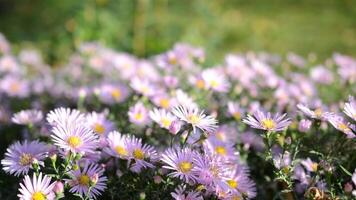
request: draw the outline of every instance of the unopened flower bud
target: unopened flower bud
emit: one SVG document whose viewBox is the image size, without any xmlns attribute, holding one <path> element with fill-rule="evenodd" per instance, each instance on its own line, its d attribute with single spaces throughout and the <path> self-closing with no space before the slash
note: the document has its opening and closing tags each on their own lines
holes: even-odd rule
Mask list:
<svg viewBox="0 0 356 200">
<path fill-rule="evenodd" d="M 302 119 L 299 123 L 298 130 L 301 132 L 306 132 L 310 130 L 312 123 L 310 120 Z"/>
<path fill-rule="evenodd" d="M 55 186 L 54 185 L 53 191 L 57 194 L 63 193 L 64 189 L 64 186 L 62 182 L 60 181 L 56 181 Z"/>
<path fill-rule="evenodd" d="M 153 177 L 154 179 L 154 183 L 159 184 L 162 182 L 162 177 L 158 175 L 157 175 Z"/>
<path fill-rule="evenodd" d="M 90 184 L 92 185 L 96 185 L 96 184 L 98 181 L 99 177 L 97 173 L 96 173 L 90 177 Z"/>
<path fill-rule="evenodd" d="M 181 127 L 181 123 L 178 121 L 173 121 L 169 127 L 169 132 L 173 134 L 174 135 L 175 135 L 180 131 Z"/>
</svg>

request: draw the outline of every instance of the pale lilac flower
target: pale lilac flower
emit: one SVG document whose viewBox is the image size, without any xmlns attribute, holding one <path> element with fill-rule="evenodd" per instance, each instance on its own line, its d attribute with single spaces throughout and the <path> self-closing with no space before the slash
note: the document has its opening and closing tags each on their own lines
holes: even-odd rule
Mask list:
<svg viewBox="0 0 356 200">
<path fill-rule="evenodd" d="M 156 89 L 154 85 L 147 80 L 145 79 L 143 79 L 136 77 L 131 80 L 130 86 L 138 93 L 148 97 L 153 96 L 155 93 L 155 89 Z"/>
<path fill-rule="evenodd" d="M 240 142 L 244 144 L 243 148 L 246 150 L 250 149 L 250 147 L 251 147 L 257 151 L 261 151 L 264 149 L 265 145 L 263 141 L 263 138 L 259 135 L 253 132 L 249 131 L 248 132 L 242 133 L 240 136 Z"/>
<path fill-rule="evenodd" d="M 32 142 L 25 141 L 21 143 L 20 142 L 16 142 L 10 146 L 5 154 L 5 158 L 0 162 L 3 166 L 3 170 L 8 173 L 17 176 L 28 174 L 29 170 L 34 168 L 33 167 L 34 160 L 41 166 L 45 165 L 44 164 L 43 160 L 46 158 L 49 148 L 45 143 L 40 142 L 37 140 Z"/>
<path fill-rule="evenodd" d="M 322 84 L 330 84 L 332 83 L 334 79 L 333 74 L 331 71 L 326 68 L 322 66 L 318 66 L 314 68 L 313 67 L 310 73 L 311 78 L 316 82 Z"/>
<path fill-rule="evenodd" d="M 346 82 L 350 82 L 351 84 L 356 82 L 356 60 L 353 58 L 352 57 L 339 54 L 335 54 L 333 57 L 338 67 L 338 72 L 342 79 L 343 80 Z"/>
<path fill-rule="evenodd" d="M 175 135 L 180 131 L 182 126 L 182 122 L 178 120 L 176 120 L 172 122 L 169 128 L 169 132 L 173 134 L 174 135 Z"/>
<path fill-rule="evenodd" d="M 34 110 L 23 110 L 19 112 L 14 114 L 11 120 L 16 124 L 27 125 L 34 124 L 38 124 L 43 119 L 43 115 L 41 111 L 32 109 Z"/>
<path fill-rule="evenodd" d="M 154 166 L 152 163 L 156 162 L 158 160 L 158 156 L 156 151 L 155 150 L 152 146 L 146 144 L 142 144 L 142 139 L 137 138 L 133 136 L 127 138 L 127 143 L 128 159 L 131 159 L 129 162 L 131 165 L 130 170 L 134 172 L 138 173 L 143 169 L 150 168 L 154 168 Z M 132 159 L 133 160 L 135 162 L 131 163 Z"/>
<path fill-rule="evenodd" d="M 340 131 L 346 134 L 348 138 L 355 138 L 356 136 L 353 132 L 351 128 L 351 123 L 347 122 L 343 117 L 337 115 L 333 115 L 328 118 L 328 122 L 335 128 Z"/>
<path fill-rule="evenodd" d="M 303 119 L 299 122 L 298 129 L 300 132 L 308 132 L 310 130 L 312 123 L 312 121 L 305 119 Z"/>
<path fill-rule="evenodd" d="M 162 154 L 161 159 L 163 163 L 163 167 L 164 169 L 168 169 L 173 171 L 168 174 L 169 176 L 176 177 L 186 182 L 187 183 L 195 182 L 197 177 L 195 175 L 193 170 L 195 167 L 195 162 L 194 160 L 197 154 L 190 149 L 186 148 L 183 149 L 168 149 Z"/>
<path fill-rule="evenodd" d="M 231 116 L 235 118 L 235 120 L 240 121 L 243 116 L 245 112 L 237 103 L 233 102 L 229 101 L 231 102 L 228 102 L 227 107 L 228 105 L 228 112 Z"/>
<path fill-rule="evenodd" d="M 301 164 L 304 166 L 307 171 L 312 172 L 316 172 L 318 169 L 318 163 L 314 162 L 309 158 L 305 159 L 307 160 L 303 160 L 302 159 Z"/>
<path fill-rule="evenodd" d="M 174 115 L 180 119 L 180 120 L 192 125 L 193 129 L 193 133 L 194 131 L 195 133 L 197 128 L 205 132 L 212 133 L 217 129 L 217 121 L 213 116 L 204 114 L 204 111 L 200 111 L 196 108 L 191 108 L 182 106 L 178 106 L 173 109 L 173 111 Z"/>
<path fill-rule="evenodd" d="M 210 89 L 214 91 L 221 92 L 227 92 L 230 86 L 225 76 L 222 72 L 217 69 L 207 69 L 203 71 L 201 76 L 205 83 L 205 85 L 204 83 L 206 89 Z"/>
<path fill-rule="evenodd" d="M 106 113 L 101 113 L 93 112 L 86 115 L 86 124 L 88 128 L 90 128 L 97 134 L 101 137 L 103 137 L 113 130 L 114 130 L 115 126 L 113 122 L 108 120 L 106 116 Z"/>
<path fill-rule="evenodd" d="M 292 52 L 291 52 L 287 54 L 287 60 L 292 64 L 298 67 L 303 68 L 305 67 L 306 63 L 305 59 L 302 57 Z"/>
<path fill-rule="evenodd" d="M 160 109 L 154 108 L 153 110 L 149 112 L 149 115 L 151 119 L 160 125 L 160 127 L 167 129 L 169 129 L 169 128 L 173 121 L 175 121 L 177 118 L 172 114 L 168 111 L 164 109 Z"/>
<path fill-rule="evenodd" d="M 158 94 L 154 96 L 151 97 L 152 102 L 157 106 L 168 110 L 173 107 L 176 103 L 174 98 L 170 98 L 167 94 L 163 93 L 162 94 Z"/>
<path fill-rule="evenodd" d="M 278 169 L 287 169 L 287 167 L 291 165 L 291 156 L 289 152 L 287 150 L 284 154 L 280 153 L 274 153 L 273 158 L 273 162 L 274 166 Z"/>
<path fill-rule="evenodd" d="M 214 134 L 212 134 L 212 136 L 219 140 L 223 142 L 236 141 L 238 137 L 237 129 L 233 126 L 228 125 L 224 124 L 220 126 L 219 126 Z"/>
<path fill-rule="evenodd" d="M 148 111 L 145 107 L 142 102 L 137 102 L 135 105 L 130 107 L 128 113 L 129 118 L 130 122 L 134 123 L 135 124 L 141 126 L 147 125 L 150 123 L 150 119 L 149 116 Z"/>
<path fill-rule="evenodd" d="M 187 192 L 185 188 L 181 186 L 178 186 L 178 188 L 176 188 L 174 192 L 171 193 L 172 198 L 175 200 L 203 200 L 203 198 L 199 192 L 195 191 L 191 191 Z"/>
<path fill-rule="evenodd" d="M 265 130 L 270 131 L 282 131 L 288 127 L 291 122 L 289 118 L 286 118 L 286 114 L 281 115 L 276 113 L 273 117 L 272 114 L 268 112 L 267 114 L 261 111 L 256 111 L 253 116 L 249 115 L 248 115 L 246 119 L 243 119 L 243 122 L 249 125 L 253 128 Z"/>
<path fill-rule="evenodd" d="M 98 165 L 94 164 L 86 163 L 82 170 L 80 167 L 76 170 L 73 170 L 69 172 L 69 177 L 70 175 L 71 179 L 65 179 L 66 183 L 70 185 L 71 189 L 69 190 L 70 192 L 79 194 L 83 197 L 89 196 L 92 199 L 96 199 L 106 188 L 106 184 L 107 178 L 104 174 L 104 169 Z M 90 187 L 90 192 L 89 190 Z"/>
<path fill-rule="evenodd" d="M 9 43 L 5 36 L 1 33 L 0 34 L 0 53 L 6 54 L 9 53 L 11 48 Z"/>
<path fill-rule="evenodd" d="M 51 177 L 44 175 L 43 177 L 41 172 L 38 177 L 34 173 L 32 181 L 28 175 L 25 176 L 22 183 L 20 183 L 20 187 L 19 190 L 20 194 L 18 194 L 19 199 L 22 200 L 54 200 L 56 196 L 54 192 L 53 191 L 54 185 L 55 187 L 55 182 L 51 183 Z"/>
<path fill-rule="evenodd" d="M 178 85 L 178 78 L 174 76 L 166 76 L 162 78 L 164 79 L 163 80 L 165 84 L 168 88 L 176 88 Z"/>
<path fill-rule="evenodd" d="M 85 120 L 85 115 L 78 110 L 74 109 L 66 108 L 61 108 L 63 107 L 50 111 L 47 115 L 47 121 L 50 125 L 55 126 L 69 127 L 70 126 L 84 124 Z"/>
<path fill-rule="evenodd" d="M 353 96 L 350 96 L 349 98 L 349 102 L 345 103 L 344 109 L 344 113 L 355 121 L 356 121 L 356 101 L 355 101 Z"/>
<path fill-rule="evenodd" d="M 317 108 L 314 110 L 312 110 L 306 106 L 302 104 L 298 104 L 297 107 L 303 114 L 310 118 L 315 119 L 326 121 L 330 114 L 329 112 L 325 112 L 322 108 Z"/>
<path fill-rule="evenodd" d="M 128 88 L 125 86 L 121 84 L 104 84 L 99 88 L 98 89 L 98 96 L 101 102 L 108 104 L 122 103 L 121 102 L 125 101 L 129 94 Z"/>
<path fill-rule="evenodd" d="M 103 150 L 109 154 L 109 155 L 120 158 L 127 159 L 128 157 L 127 141 L 127 137 L 119 132 L 117 131 L 113 131 L 109 133 L 107 138 L 108 146 L 108 147 Z"/>
<path fill-rule="evenodd" d="M 179 89 L 175 91 L 175 94 L 176 102 L 179 106 L 180 105 L 187 107 L 194 108 L 198 108 L 198 106 L 190 96 L 186 93 L 180 89 Z"/>
<path fill-rule="evenodd" d="M 233 143 L 229 142 L 223 142 L 217 139 L 216 137 L 212 136 L 208 136 L 208 138 L 203 142 L 204 151 L 210 155 L 214 155 L 218 156 L 222 158 L 231 159 L 237 159 L 238 157 L 235 153 L 233 146 Z"/>
<path fill-rule="evenodd" d="M 11 97 L 15 97 L 24 98 L 29 96 L 30 92 L 29 82 L 28 81 L 15 76 L 9 75 L 7 75 L 0 80 L 0 91 L 4 92 L 5 93 L 9 96 Z"/>
<path fill-rule="evenodd" d="M 10 55 L 5 55 L 1 57 L 0 58 L 0 72 L 10 73 L 14 73 L 15 74 L 20 72 L 20 65 L 17 63 L 16 58 Z"/>
<path fill-rule="evenodd" d="M 53 127 L 52 132 L 53 133 L 51 136 L 54 143 L 56 145 L 62 149 L 66 152 L 78 153 L 83 154 L 90 153 L 94 153 L 95 150 L 98 146 L 98 141 L 99 141 L 97 136 L 92 130 L 81 125 L 75 125 L 67 127 L 57 126 Z"/>
</svg>

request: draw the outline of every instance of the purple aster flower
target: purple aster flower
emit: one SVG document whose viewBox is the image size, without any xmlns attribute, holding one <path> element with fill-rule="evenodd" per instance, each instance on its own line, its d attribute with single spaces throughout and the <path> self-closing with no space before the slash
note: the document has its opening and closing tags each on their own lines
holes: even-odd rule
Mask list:
<svg viewBox="0 0 356 200">
<path fill-rule="evenodd" d="M 29 170 L 33 168 L 34 161 L 38 162 L 39 165 L 43 166 L 44 164 L 43 160 L 45 159 L 48 152 L 50 148 L 44 143 L 37 141 L 30 141 L 32 142 L 25 141 L 22 143 L 16 142 L 10 146 L 5 154 L 5 158 L 1 162 L 4 171 L 10 174 L 14 174 L 15 176 L 19 176 L 25 174 L 27 174 Z"/>
<path fill-rule="evenodd" d="M 342 132 L 346 134 L 348 138 L 355 138 L 356 136 L 353 132 L 351 128 L 351 123 L 347 122 L 343 117 L 336 115 L 331 115 L 333 116 L 329 116 L 328 121 L 333 127 Z"/>
<path fill-rule="evenodd" d="M 124 101 L 125 101 L 129 94 L 128 88 L 125 86 L 121 84 L 103 84 L 98 90 L 98 96 L 101 102 L 102 101 L 103 103 L 110 104 L 120 103 Z"/>
<path fill-rule="evenodd" d="M 129 120 L 133 123 L 140 126 L 148 125 L 150 121 L 149 114 L 148 116 L 148 111 L 145 107 L 142 102 L 137 102 L 134 106 L 130 107 L 130 108 L 128 112 Z"/>
<path fill-rule="evenodd" d="M 167 129 L 169 129 L 169 128 L 172 123 L 172 122 L 176 120 L 176 117 L 168 111 L 164 109 L 160 109 L 154 108 L 152 112 L 151 110 L 149 113 L 150 118 L 154 121 L 160 125 L 160 127 Z"/>
<path fill-rule="evenodd" d="M 128 157 L 127 141 L 127 137 L 124 135 L 123 135 L 117 131 L 113 131 L 109 133 L 107 138 L 108 146 L 108 147 L 103 150 L 112 156 L 124 159 L 127 159 Z"/>
<path fill-rule="evenodd" d="M 29 82 L 18 77 L 12 75 L 8 75 L 4 77 L 3 77 L 1 81 L 0 82 L 0 91 L 2 91 L 8 95 L 8 96 L 13 97 L 25 98 L 29 96 L 30 92 Z"/>
<path fill-rule="evenodd" d="M 132 79 L 130 85 L 134 90 L 140 94 L 141 94 L 147 97 L 153 96 L 155 93 L 155 89 L 156 89 L 154 85 L 147 80 L 145 79 L 141 79 L 137 77 L 136 77 Z"/>
<path fill-rule="evenodd" d="M 197 109 L 198 107 L 198 106 L 190 96 L 186 93 L 180 89 L 179 89 L 175 91 L 175 96 L 177 105 L 180 105 L 188 108 Z"/>
<path fill-rule="evenodd" d="M 261 151 L 264 149 L 265 145 L 263 141 L 263 138 L 259 135 L 253 132 L 249 131 L 247 132 L 245 132 L 240 135 L 240 140 L 244 145 L 244 149 L 247 150 L 251 147 L 257 151 Z"/>
<path fill-rule="evenodd" d="M 203 198 L 200 193 L 195 191 L 191 191 L 187 192 L 185 188 L 186 187 L 178 186 L 178 188 L 176 188 L 174 192 L 171 193 L 172 198 L 175 200 L 203 200 Z"/>
<path fill-rule="evenodd" d="M 169 173 L 169 176 L 176 177 L 186 182 L 187 183 L 191 183 L 196 181 L 196 177 L 193 170 L 195 166 L 195 162 L 194 160 L 196 156 L 196 152 L 192 151 L 191 149 L 185 148 L 183 149 L 167 149 L 162 155 L 163 168 L 166 169 L 173 170 L 173 172 Z"/>
<path fill-rule="evenodd" d="M 149 168 L 154 168 L 154 166 L 152 163 L 156 162 L 158 160 L 158 156 L 156 151 L 155 150 L 152 146 L 146 144 L 142 144 L 142 139 L 137 138 L 133 136 L 127 138 L 127 143 L 128 159 L 131 159 L 130 162 L 132 161 L 130 169 L 134 172 L 139 173 L 142 169 Z"/>
<path fill-rule="evenodd" d="M 310 73 L 311 78 L 316 82 L 322 84 L 330 84 L 332 83 L 334 79 L 333 74 L 331 71 L 326 68 L 322 66 L 318 66 L 314 68 L 313 68 Z"/>
<path fill-rule="evenodd" d="M 37 124 L 43 119 L 43 115 L 41 111 L 37 110 L 22 110 L 21 112 L 15 113 L 11 120 L 16 124 L 27 125 L 33 124 Z"/>
<path fill-rule="evenodd" d="M 86 116 L 86 123 L 89 128 L 90 128 L 97 134 L 101 137 L 103 137 L 107 135 L 110 131 L 114 130 L 115 126 L 114 123 L 108 120 L 107 121 L 106 113 L 101 113 L 93 112 L 87 115 Z"/>
<path fill-rule="evenodd" d="M 228 112 L 231 116 L 235 118 L 235 120 L 240 121 L 242 117 L 243 116 L 245 111 L 242 109 L 240 107 L 237 103 L 233 102 L 228 102 Z"/>
<path fill-rule="evenodd" d="M 280 153 L 274 153 L 273 156 L 273 162 L 274 166 L 278 169 L 287 169 L 288 165 L 289 167 L 291 163 L 291 156 L 289 152 L 287 150 L 284 154 Z"/>
<path fill-rule="evenodd" d="M 248 115 L 246 119 L 243 119 L 243 122 L 249 125 L 253 128 L 265 130 L 270 131 L 282 131 L 288 127 L 291 122 L 289 118 L 286 118 L 286 114 L 281 115 L 276 113 L 273 117 L 269 111 L 266 115 L 265 113 L 261 111 L 256 111 L 253 116 L 249 115 Z"/>
<path fill-rule="evenodd" d="M 305 119 L 303 119 L 299 122 L 298 129 L 300 132 L 306 132 L 310 130 L 312 123 L 312 121 Z"/>
<path fill-rule="evenodd" d="M 20 194 L 18 194 L 19 199 L 22 200 L 54 200 L 56 196 L 54 192 L 53 191 L 54 185 L 55 187 L 55 182 L 51 183 L 51 178 L 46 175 L 42 176 L 41 172 L 38 177 L 34 173 L 32 181 L 28 175 L 24 176 L 23 183 L 20 183 L 20 187 L 19 190 Z"/>
<path fill-rule="evenodd" d="M 79 194 L 83 197 L 89 196 L 92 199 L 96 199 L 106 188 L 106 184 L 107 178 L 104 174 L 104 169 L 98 165 L 94 164 L 86 163 L 82 169 L 80 167 L 76 170 L 70 171 L 68 175 L 72 178 L 70 179 L 65 179 L 66 183 L 70 185 L 71 189 L 69 190 L 70 192 Z"/>
<path fill-rule="evenodd" d="M 309 158 L 306 159 L 301 161 L 301 163 L 305 168 L 307 171 L 312 172 L 316 172 L 318 169 L 318 163 L 314 162 Z"/>
<path fill-rule="evenodd" d="M 229 82 L 228 82 L 226 76 L 225 78 L 224 72 L 219 69 L 215 68 L 210 68 L 203 71 L 201 76 L 205 84 L 204 85 L 206 89 L 210 89 L 217 92 L 227 92 L 230 86 Z"/>
<path fill-rule="evenodd" d="M 310 118 L 320 120 L 326 121 L 330 114 L 329 112 L 325 112 L 322 108 L 317 108 L 314 110 L 312 110 L 306 106 L 301 104 L 298 104 L 297 107 L 303 114 Z"/>
<path fill-rule="evenodd" d="M 67 108 L 57 108 L 57 109 L 50 111 L 47 115 L 47 121 L 50 125 L 55 126 L 60 126 L 65 127 L 75 125 L 84 124 L 85 120 L 85 115 L 80 112 L 79 110 Z"/>
<path fill-rule="evenodd" d="M 349 102 L 345 103 L 344 109 L 344 113 L 355 121 L 356 121 L 356 102 L 353 96 L 349 96 Z"/>
<path fill-rule="evenodd" d="M 205 140 L 203 144 L 204 150 L 206 152 L 210 152 L 207 154 L 214 155 L 219 156 L 219 157 L 227 159 L 237 159 L 238 157 L 235 153 L 233 146 L 233 144 L 229 142 L 224 142 L 217 139 L 216 137 L 212 136 L 208 136 L 207 140 Z"/>
<path fill-rule="evenodd" d="M 176 103 L 174 98 L 170 98 L 167 94 L 163 93 L 162 94 L 158 94 L 154 96 L 151 97 L 152 102 L 157 106 L 161 107 L 161 108 L 169 110 L 169 109 L 173 107 Z"/>
<path fill-rule="evenodd" d="M 78 153 L 82 154 L 89 153 L 94 153 L 95 150 L 98 146 L 98 138 L 91 129 L 84 127 L 86 126 L 80 125 L 74 125 L 67 127 L 57 126 L 53 127 L 52 132 L 53 133 L 51 136 L 54 143 L 56 145 L 61 148 L 66 152 Z"/>
<path fill-rule="evenodd" d="M 194 131 L 195 133 L 197 128 L 205 132 L 212 133 L 217 129 L 217 121 L 213 116 L 204 114 L 204 111 L 199 111 L 198 108 L 195 108 L 180 106 L 173 108 L 173 111 L 174 115 L 180 119 L 180 120 L 192 125 L 193 129 L 193 133 Z"/>
</svg>

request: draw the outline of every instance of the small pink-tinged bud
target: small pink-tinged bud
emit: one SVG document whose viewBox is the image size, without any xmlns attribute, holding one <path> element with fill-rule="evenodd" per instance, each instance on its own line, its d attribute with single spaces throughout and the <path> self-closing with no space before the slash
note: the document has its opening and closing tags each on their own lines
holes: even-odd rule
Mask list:
<svg viewBox="0 0 356 200">
<path fill-rule="evenodd" d="M 159 184 L 162 182 L 162 177 L 157 175 L 153 177 L 154 179 L 154 183 Z"/>
<path fill-rule="evenodd" d="M 347 182 L 349 183 L 347 183 L 344 185 L 344 189 L 345 193 L 351 193 L 353 191 L 353 187 L 351 183 Z"/>
<path fill-rule="evenodd" d="M 176 121 L 178 120 L 174 121 L 173 121 L 169 127 L 169 132 L 174 135 L 175 135 L 179 132 L 181 128 L 181 124 L 180 121 Z"/>
<path fill-rule="evenodd" d="M 178 83 L 178 79 L 176 77 L 172 76 L 165 76 L 164 78 L 164 82 L 167 86 L 171 88 L 175 88 L 176 87 Z"/>
<path fill-rule="evenodd" d="M 288 145 L 290 145 L 292 141 L 291 137 L 287 137 L 285 140 L 285 143 Z"/>
<path fill-rule="evenodd" d="M 96 184 L 98 181 L 99 177 L 97 173 L 96 173 L 90 177 L 90 181 L 91 185 L 96 185 Z"/>
<path fill-rule="evenodd" d="M 64 189 L 64 186 L 62 182 L 60 181 L 56 181 L 55 186 L 54 185 L 53 191 L 57 194 L 63 193 Z"/>
<path fill-rule="evenodd" d="M 304 133 L 310 130 L 312 123 L 310 120 L 302 119 L 299 123 L 298 129 L 300 132 L 304 132 Z"/>
</svg>

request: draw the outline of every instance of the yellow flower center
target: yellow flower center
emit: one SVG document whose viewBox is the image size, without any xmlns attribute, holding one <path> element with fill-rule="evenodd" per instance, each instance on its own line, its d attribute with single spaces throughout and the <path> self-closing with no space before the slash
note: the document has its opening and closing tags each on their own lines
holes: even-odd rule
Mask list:
<svg viewBox="0 0 356 200">
<path fill-rule="evenodd" d="M 90 180 L 89 176 L 87 175 L 82 175 L 78 178 L 80 179 L 78 180 L 80 185 L 87 186 L 89 186 Z"/>
<path fill-rule="evenodd" d="M 145 155 L 143 151 L 140 149 L 135 149 L 133 152 L 134 159 L 135 158 L 140 160 L 144 159 Z"/>
<path fill-rule="evenodd" d="M 104 134 L 105 130 L 105 127 L 103 125 L 99 123 L 95 123 L 94 126 L 94 131 L 99 134 L 101 135 Z"/>
<path fill-rule="evenodd" d="M 122 156 L 127 156 L 128 154 L 128 153 L 124 147 L 120 146 L 116 146 L 115 149 L 116 153 Z"/>
<path fill-rule="evenodd" d="M 313 172 L 317 171 L 318 167 L 318 164 L 317 163 L 313 163 L 311 166 L 313 171 L 315 171 Z"/>
<path fill-rule="evenodd" d="M 323 112 L 321 108 L 316 108 L 318 109 L 315 109 L 314 113 L 316 117 L 320 118 L 322 116 Z"/>
<path fill-rule="evenodd" d="M 164 125 L 162 126 L 167 128 L 171 125 L 171 121 L 167 118 L 162 118 L 161 120 L 161 124 Z"/>
<path fill-rule="evenodd" d="M 142 113 L 139 112 L 135 114 L 134 117 L 135 119 L 139 121 L 142 120 L 143 116 Z"/>
<path fill-rule="evenodd" d="M 225 136 L 223 132 L 217 132 L 216 134 L 216 138 L 221 141 L 224 141 L 225 137 Z"/>
<path fill-rule="evenodd" d="M 180 163 L 179 166 L 179 170 L 184 173 L 186 173 L 190 172 L 193 166 L 192 167 L 192 163 L 184 161 Z"/>
<path fill-rule="evenodd" d="M 30 200 L 46 200 L 46 196 L 41 192 L 35 192 L 34 194 L 33 192 L 32 199 Z"/>
<path fill-rule="evenodd" d="M 160 99 L 159 104 L 162 108 L 168 109 L 170 104 L 169 100 L 165 98 L 161 98 L 163 99 Z"/>
<path fill-rule="evenodd" d="M 241 198 L 240 197 L 235 195 L 235 196 L 232 197 L 232 200 L 241 200 Z"/>
<path fill-rule="evenodd" d="M 79 144 L 80 146 L 82 142 L 81 139 L 77 136 L 70 136 L 67 141 L 69 145 L 73 148 L 75 148 L 79 146 Z"/>
<path fill-rule="evenodd" d="M 14 92 L 18 92 L 20 89 L 20 87 L 18 83 L 16 82 L 12 82 L 14 83 L 11 83 L 10 87 L 10 91 Z"/>
<path fill-rule="evenodd" d="M 240 120 L 241 118 L 241 113 L 239 112 L 235 112 L 234 114 L 233 112 L 233 116 L 236 120 Z"/>
<path fill-rule="evenodd" d="M 263 119 L 262 122 L 263 129 L 264 128 L 268 130 L 271 130 L 275 128 L 276 126 L 275 122 L 271 119 Z"/>
<path fill-rule="evenodd" d="M 178 62 L 175 56 L 173 56 L 169 58 L 169 63 L 173 65 L 177 64 Z"/>
<path fill-rule="evenodd" d="M 338 128 L 341 129 L 341 130 L 347 132 L 345 131 L 350 131 L 350 129 L 346 124 L 342 123 L 340 123 L 339 125 L 338 123 Z"/>
<path fill-rule="evenodd" d="M 118 89 L 113 89 L 111 92 L 112 97 L 116 100 L 119 100 L 121 96 L 121 91 Z"/>
<path fill-rule="evenodd" d="M 211 80 L 210 83 L 211 87 L 214 88 L 218 87 L 219 86 L 219 82 L 215 80 Z"/>
<path fill-rule="evenodd" d="M 227 182 L 231 189 L 232 188 L 234 188 L 232 189 L 237 188 L 238 184 L 237 181 L 233 180 L 227 180 Z"/>
<path fill-rule="evenodd" d="M 221 155 L 226 155 L 226 149 L 222 146 L 217 146 L 215 149 L 216 153 L 220 154 Z"/>
<path fill-rule="evenodd" d="M 194 125 L 198 123 L 199 123 L 200 119 L 197 115 L 193 114 L 189 115 L 188 119 L 190 123 Z"/>
<path fill-rule="evenodd" d="M 205 86 L 205 84 L 203 80 L 197 80 L 196 83 L 196 87 L 199 89 L 203 89 Z"/>
<path fill-rule="evenodd" d="M 20 165 L 25 166 L 30 165 L 32 163 L 33 159 L 32 155 L 27 153 L 23 153 L 20 157 L 19 161 Z"/>
</svg>

